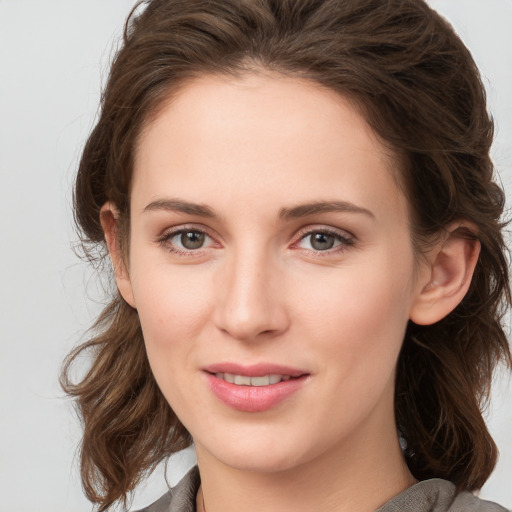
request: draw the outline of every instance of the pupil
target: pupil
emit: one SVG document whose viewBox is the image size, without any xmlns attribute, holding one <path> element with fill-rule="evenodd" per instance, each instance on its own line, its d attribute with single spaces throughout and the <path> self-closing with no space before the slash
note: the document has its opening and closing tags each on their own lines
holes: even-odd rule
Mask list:
<svg viewBox="0 0 512 512">
<path fill-rule="evenodd" d="M 183 246 L 187 249 L 197 249 L 201 247 L 204 243 L 204 239 L 205 235 L 203 233 L 195 232 L 187 232 L 181 234 L 181 242 Z"/>
<path fill-rule="evenodd" d="M 317 233 L 311 236 L 311 243 L 312 247 L 316 250 L 328 250 L 334 246 L 334 236 L 322 233 Z"/>
</svg>

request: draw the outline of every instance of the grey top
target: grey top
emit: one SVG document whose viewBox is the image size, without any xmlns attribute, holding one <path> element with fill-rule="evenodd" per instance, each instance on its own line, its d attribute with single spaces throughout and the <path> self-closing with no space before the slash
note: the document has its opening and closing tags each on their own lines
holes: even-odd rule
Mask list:
<svg viewBox="0 0 512 512">
<path fill-rule="evenodd" d="M 492 502 L 479 499 L 469 492 L 463 492 L 457 493 L 455 487 L 452 483 L 442 479 L 430 479 L 418 483 L 409 488 L 379 508 L 376 512 L 508 512 L 505 508 Z M 197 466 L 190 470 L 180 482 L 153 504 L 138 512 L 195 512 L 195 499 L 200 483 L 199 472 Z"/>
</svg>

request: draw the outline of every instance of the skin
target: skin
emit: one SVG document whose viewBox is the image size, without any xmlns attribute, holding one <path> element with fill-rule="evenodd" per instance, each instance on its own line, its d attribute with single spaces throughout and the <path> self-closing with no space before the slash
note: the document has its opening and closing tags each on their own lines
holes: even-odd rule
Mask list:
<svg viewBox="0 0 512 512">
<path fill-rule="evenodd" d="M 208 512 L 252 511 L 373 510 L 415 482 L 401 456 L 393 413 L 395 367 L 408 320 L 432 324 L 453 309 L 466 292 L 478 253 L 478 244 L 448 235 L 419 263 L 413 251 L 409 223 L 409 207 L 397 183 L 394 160 L 348 100 L 313 83 L 269 73 L 253 73 L 240 79 L 206 76 L 187 84 L 144 129 L 137 149 L 131 199 L 129 260 L 123 260 L 117 248 L 115 205 L 107 203 L 102 210 L 102 221 L 114 261 L 119 292 L 139 313 L 150 363 L 162 393 L 194 438 L 202 481 L 197 509 L 205 502 Z M 208 388 L 204 367 L 221 361 L 241 364 L 274 363 L 301 369 L 308 375 L 300 389 L 276 406 L 261 412 L 240 411 L 223 403 Z M 337 204 L 338 209 L 305 213 L 295 207 L 319 203 Z M 182 230 L 205 238 L 193 249 L 183 247 Z M 311 233 L 316 233 L 324 245 L 315 244 Z"/>
</svg>

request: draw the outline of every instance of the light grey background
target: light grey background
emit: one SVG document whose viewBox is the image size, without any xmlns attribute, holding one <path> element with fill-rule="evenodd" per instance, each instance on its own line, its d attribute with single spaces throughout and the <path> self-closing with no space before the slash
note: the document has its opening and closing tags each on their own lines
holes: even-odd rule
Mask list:
<svg viewBox="0 0 512 512">
<path fill-rule="evenodd" d="M 81 432 L 69 402 L 63 399 L 57 381 L 60 363 L 65 355 L 78 341 L 101 307 L 94 298 L 101 297 L 101 289 L 90 270 L 74 256 L 70 245 L 75 239 L 71 219 L 71 185 L 82 145 L 93 124 L 99 100 L 100 85 L 105 80 L 112 49 L 134 0 L 0 0 L 0 512 L 24 512 L 89 511 L 91 507 L 81 494 L 75 451 Z M 472 50 L 483 74 L 497 126 L 494 158 L 504 184 L 511 196 L 512 189 L 512 0 L 431 0 L 431 4 L 449 19 Z M 495 472 L 482 491 L 482 496 L 512 508 L 512 394 L 509 377 L 502 377 L 495 386 L 489 424 L 501 450 L 501 459 Z M 149 503 L 165 491 L 166 486 L 161 468 L 135 497 L 134 508 Z M 193 454 L 177 456 L 169 471 L 169 482 L 176 482 L 185 468 L 193 463 Z"/>
</svg>

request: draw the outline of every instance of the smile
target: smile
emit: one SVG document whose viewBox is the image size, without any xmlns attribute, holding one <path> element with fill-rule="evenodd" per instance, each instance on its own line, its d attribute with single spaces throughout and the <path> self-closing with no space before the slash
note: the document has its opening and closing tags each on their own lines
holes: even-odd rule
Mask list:
<svg viewBox="0 0 512 512">
<path fill-rule="evenodd" d="M 227 373 L 216 373 L 215 376 L 219 379 L 223 380 L 231 384 L 242 386 L 265 386 L 277 384 L 283 381 L 287 381 L 293 378 L 289 375 L 273 374 L 251 377 L 250 376 Z"/>
<path fill-rule="evenodd" d="M 244 366 L 232 363 L 221 363 L 212 365 L 203 369 L 208 387 L 215 397 L 229 407 L 242 412 L 261 412 L 270 410 L 300 391 L 311 378 L 311 374 L 300 369 L 274 364 L 260 364 L 248 366 Z"/>
</svg>

